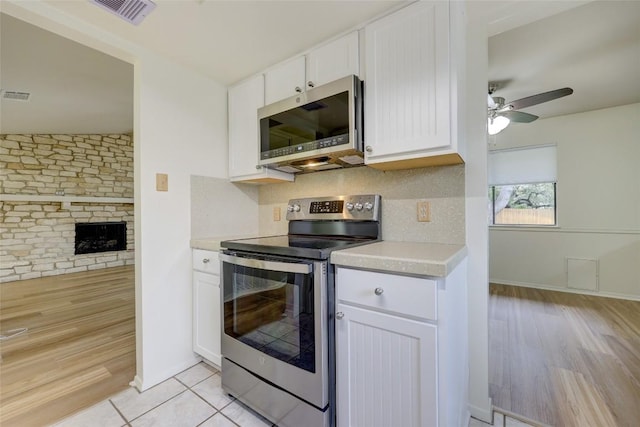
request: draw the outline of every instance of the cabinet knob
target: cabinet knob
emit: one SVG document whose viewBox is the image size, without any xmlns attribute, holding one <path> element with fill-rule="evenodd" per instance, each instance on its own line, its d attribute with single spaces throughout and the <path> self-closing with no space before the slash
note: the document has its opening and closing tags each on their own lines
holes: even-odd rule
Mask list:
<svg viewBox="0 0 640 427">
<path fill-rule="evenodd" d="M 262 169 L 262 166 L 261 165 L 257 165 L 255 166 L 256 170 L 258 170 Z"/>
<path fill-rule="evenodd" d="M 372 147 L 368 145 L 369 146 L 366 146 L 365 150 L 367 153 L 371 153 L 373 151 Z"/>
<path fill-rule="evenodd" d="M 312 81 L 308 81 L 307 85 L 311 88 L 315 87 L 315 85 Z"/>
<path fill-rule="evenodd" d="M 205 258 L 202 260 L 203 264 L 206 264 L 210 262 L 210 259 L 209 258 Z"/>
<path fill-rule="evenodd" d="M 297 87 L 296 85 L 295 90 L 297 93 L 301 93 L 302 91 L 302 90 L 298 85 Z"/>
<path fill-rule="evenodd" d="M 382 288 L 379 287 L 374 290 L 375 295 L 382 295 L 384 291 L 383 288 Z"/>
<path fill-rule="evenodd" d="M 342 312 L 337 312 L 335 316 L 338 320 L 342 319 L 344 317 L 344 313 Z"/>
</svg>

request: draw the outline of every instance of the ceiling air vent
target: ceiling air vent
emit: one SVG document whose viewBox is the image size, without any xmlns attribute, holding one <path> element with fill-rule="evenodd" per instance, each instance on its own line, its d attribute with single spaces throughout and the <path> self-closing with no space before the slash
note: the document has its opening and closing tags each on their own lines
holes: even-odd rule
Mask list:
<svg viewBox="0 0 640 427">
<path fill-rule="evenodd" d="M 31 94 L 27 92 L 11 91 L 5 90 L 3 91 L 2 92 L 2 99 L 11 100 L 21 101 L 25 101 L 25 102 L 29 100 Z"/>
<path fill-rule="evenodd" d="M 92 2 L 127 21 L 137 26 L 149 13 L 155 9 L 156 4 L 149 0 L 91 0 Z"/>
</svg>

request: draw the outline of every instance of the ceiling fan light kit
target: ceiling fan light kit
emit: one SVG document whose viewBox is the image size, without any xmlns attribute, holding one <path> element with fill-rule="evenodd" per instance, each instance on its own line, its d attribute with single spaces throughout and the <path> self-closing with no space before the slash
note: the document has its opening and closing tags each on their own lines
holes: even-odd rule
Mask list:
<svg viewBox="0 0 640 427">
<path fill-rule="evenodd" d="M 495 135 L 505 129 L 510 123 L 510 119 L 504 116 L 498 116 L 494 117 L 488 117 L 488 131 L 489 135 Z"/>
<path fill-rule="evenodd" d="M 538 119 L 538 116 L 520 111 L 518 110 L 573 94 L 573 89 L 567 87 L 537 94 L 506 103 L 504 98 L 491 96 L 498 88 L 498 84 L 490 82 L 487 101 L 488 109 L 488 131 L 489 135 L 494 135 L 505 129 L 511 122 L 522 123 L 529 123 Z"/>
</svg>

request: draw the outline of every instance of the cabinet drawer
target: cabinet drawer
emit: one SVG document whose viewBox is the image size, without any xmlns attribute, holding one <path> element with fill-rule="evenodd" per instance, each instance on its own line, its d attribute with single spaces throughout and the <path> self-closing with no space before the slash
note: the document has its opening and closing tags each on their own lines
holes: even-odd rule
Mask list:
<svg viewBox="0 0 640 427">
<path fill-rule="evenodd" d="M 198 249 L 193 249 L 193 269 L 209 273 L 216 274 L 220 274 L 220 265 L 219 261 L 218 252 Z"/>
<path fill-rule="evenodd" d="M 430 279 L 404 276 L 366 271 L 339 268 L 337 273 L 336 290 L 337 298 L 340 302 L 351 303 L 383 311 L 433 320 L 437 320 L 437 281 Z"/>
</svg>

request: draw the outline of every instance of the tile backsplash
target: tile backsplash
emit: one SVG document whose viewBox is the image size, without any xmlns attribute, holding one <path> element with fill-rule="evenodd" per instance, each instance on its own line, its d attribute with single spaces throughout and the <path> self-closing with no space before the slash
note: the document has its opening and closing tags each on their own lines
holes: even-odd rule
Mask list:
<svg viewBox="0 0 640 427">
<path fill-rule="evenodd" d="M 381 171 L 367 167 L 361 167 L 297 175 L 295 182 L 264 185 L 259 188 L 259 235 L 287 234 L 286 207 L 289 199 L 301 197 L 316 197 L 353 194 L 380 194 L 382 198 L 382 232 L 384 240 L 460 244 L 465 244 L 465 210 L 464 165 L 457 165 L 397 171 Z M 431 222 L 417 222 L 417 204 L 420 200 L 430 202 Z M 274 208 L 279 208 L 282 213 L 280 221 L 274 221 Z"/>
</svg>

